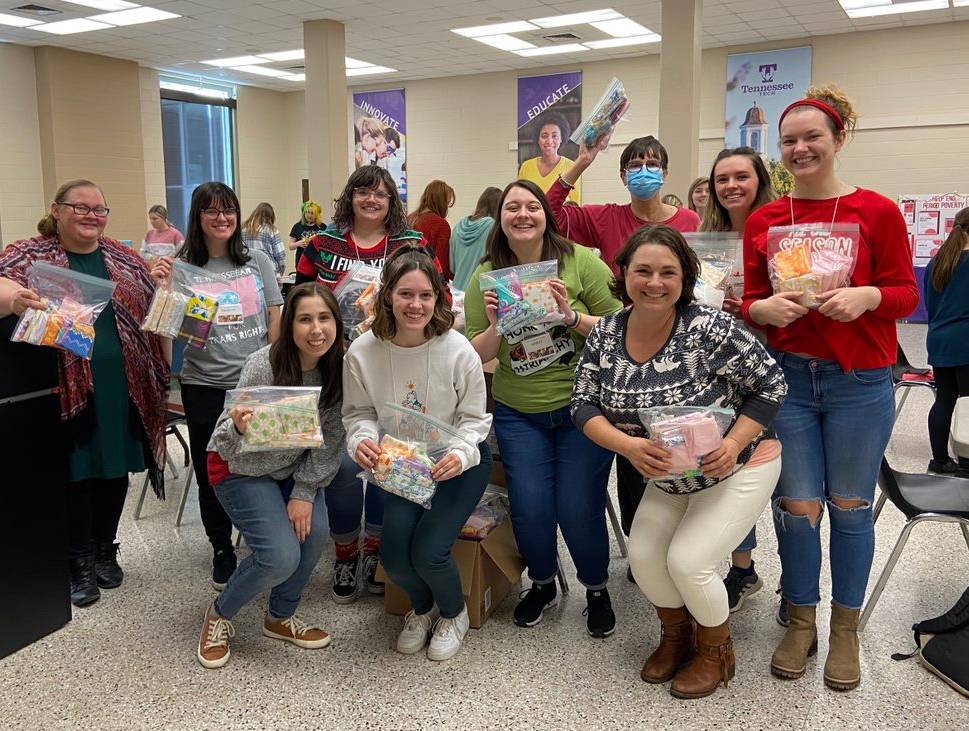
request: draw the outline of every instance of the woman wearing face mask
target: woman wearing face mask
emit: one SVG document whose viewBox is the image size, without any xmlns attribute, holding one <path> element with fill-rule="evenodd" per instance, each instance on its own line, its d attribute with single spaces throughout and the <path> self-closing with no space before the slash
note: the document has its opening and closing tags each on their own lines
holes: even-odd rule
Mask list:
<svg viewBox="0 0 969 731">
<path fill-rule="evenodd" d="M 521 163 L 518 173 L 519 178 L 529 180 L 537 184 L 546 193 L 553 183 L 573 164 L 572 160 L 559 154 L 560 146 L 569 138 L 571 131 L 568 123 L 562 115 L 556 112 L 546 112 L 538 120 L 534 127 L 537 131 L 534 140 L 540 154 Z M 575 185 L 568 195 L 566 200 L 577 205 L 581 203 L 581 181 L 576 181 Z"/>
<path fill-rule="evenodd" d="M 861 682 L 857 628 L 874 552 L 872 505 L 877 474 L 893 426 L 894 404 L 890 366 L 895 362 L 897 347 L 895 320 L 911 313 L 919 300 L 905 223 L 896 204 L 883 196 L 844 182 L 835 173 L 835 161 L 857 119 L 850 100 L 836 87 L 813 87 L 782 113 L 779 122 L 781 160 L 796 180 L 792 193 L 762 207 L 747 220 L 744 237 L 745 281 L 742 314 L 753 326 L 764 329 L 789 386 L 788 397 L 773 423 L 784 450 L 783 465 L 774 500 L 774 517 L 790 624 L 770 663 L 773 674 L 786 679 L 804 675 L 808 657 L 817 651 L 816 605 L 820 602 L 819 584 L 822 551 L 820 523 L 826 504 L 831 521 L 829 554 L 832 578 L 830 633 L 824 672 L 824 683 L 835 690 L 851 690 Z M 834 227 L 837 223 L 857 224 L 857 259 L 849 285 L 816 294 L 817 310 L 800 304 L 801 292 L 773 293 L 768 270 L 767 243 L 771 228 L 807 224 Z"/>
<path fill-rule="evenodd" d="M 498 358 L 499 365 L 493 381 L 495 431 L 507 477 L 513 528 L 533 585 L 515 609 L 514 620 L 521 627 L 531 627 L 541 622 L 544 610 L 557 602 L 556 586 L 557 532 L 560 527 L 581 582 L 586 588 L 588 634 L 605 638 L 615 630 L 615 618 L 607 589 L 609 553 L 605 519 L 606 492 L 612 456 L 580 433 L 571 421 L 569 407 L 576 363 L 588 333 L 599 318 L 622 308 L 609 291 L 610 271 L 590 249 L 576 245 L 559 235 L 541 190 L 531 181 L 517 180 L 506 187 L 499 202 L 499 225 L 492 230 L 484 260 L 471 277 L 465 300 L 467 334 L 483 362 Z M 555 259 L 558 263 L 559 278 L 550 284 L 565 321 L 527 326 L 502 337 L 496 329 L 498 297 L 493 290 L 482 293 L 479 276 L 494 269 Z"/>
</svg>

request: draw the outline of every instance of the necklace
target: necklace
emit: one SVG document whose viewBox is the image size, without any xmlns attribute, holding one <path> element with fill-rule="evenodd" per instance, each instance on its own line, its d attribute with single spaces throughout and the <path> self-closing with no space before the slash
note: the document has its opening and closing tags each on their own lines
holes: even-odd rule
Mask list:
<svg viewBox="0 0 969 731">
<path fill-rule="evenodd" d="M 835 222 L 836 216 L 841 195 L 839 194 L 835 201 L 834 210 L 829 230 L 832 229 Z M 794 209 L 793 202 L 793 196 L 788 195 L 790 204 L 791 226 L 795 225 Z"/>
<path fill-rule="evenodd" d="M 384 243 L 383 254 L 381 262 L 387 261 L 386 260 L 389 244 L 389 234 L 385 234 L 383 238 Z M 350 238 L 353 243 L 356 254 L 357 261 L 362 261 L 359 247 L 355 239 L 352 235 L 352 230 L 350 233 Z"/>
</svg>

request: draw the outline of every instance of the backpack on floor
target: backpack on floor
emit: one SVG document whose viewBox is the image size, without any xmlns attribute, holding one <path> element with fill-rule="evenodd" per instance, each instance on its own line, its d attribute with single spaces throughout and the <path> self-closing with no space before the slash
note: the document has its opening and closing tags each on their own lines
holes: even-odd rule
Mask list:
<svg viewBox="0 0 969 731">
<path fill-rule="evenodd" d="M 892 655 L 892 660 L 903 660 L 918 655 L 920 663 L 928 670 L 936 675 L 962 695 L 969 697 L 969 589 L 968 587 L 956 604 L 943 615 L 914 624 L 913 629 L 917 649 L 913 653 L 905 654 L 897 653 Z"/>
</svg>

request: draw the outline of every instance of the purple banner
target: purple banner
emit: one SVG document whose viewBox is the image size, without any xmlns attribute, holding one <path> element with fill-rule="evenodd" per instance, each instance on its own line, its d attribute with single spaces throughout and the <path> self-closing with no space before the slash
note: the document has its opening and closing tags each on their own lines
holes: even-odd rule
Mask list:
<svg viewBox="0 0 969 731">
<path fill-rule="evenodd" d="M 582 72 L 573 72 L 540 76 L 524 77 L 518 79 L 518 116 L 517 127 L 521 128 L 554 105 L 558 111 L 562 105 L 582 83 Z M 579 119 L 581 121 L 581 108 Z"/>
<path fill-rule="evenodd" d="M 570 167 L 578 152 L 578 147 L 568 139 L 582 120 L 581 96 L 582 72 L 565 73 L 518 78 L 518 177 L 530 180 L 546 191 L 560 174 Z M 570 195 L 571 202 L 580 203 L 581 188 L 577 186 Z"/>
<path fill-rule="evenodd" d="M 407 200 L 406 171 L 406 109 L 404 88 L 381 91 L 354 93 L 354 167 L 358 168 L 364 165 L 375 164 L 388 170 L 396 184 L 403 200 Z"/>
</svg>

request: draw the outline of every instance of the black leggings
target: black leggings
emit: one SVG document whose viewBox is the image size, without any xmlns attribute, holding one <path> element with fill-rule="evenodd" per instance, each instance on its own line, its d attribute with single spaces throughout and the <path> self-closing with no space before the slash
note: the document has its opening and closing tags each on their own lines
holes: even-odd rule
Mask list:
<svg viewBox="0 0 969 731">
<path fill-rule="evenodd" d="M 96 543 L 111 542 L 115 540 L 128 489 L 128 475 L 119 478 L 105 479 L 89 479 L 69 483 L 67 487 L 69 547 L 71 557 L 79 557 L 88 554 Z"/>
<path fill-rule="evenodd" d="M 933 370 L 936 386 L 935 402 L 928 413 L 928 426 L 933 461 L 946 462 L 949 458 L 948 448 L 952 414 L 958 397 L 969 396 L 969 365 L 950 367 L 934 367 Z M 969 466 L 969 460 L 960 457 L 960 464 Z"/>
<path fill-rule="evenodd" d="M 646 481 L 642 475 L 625 457 L 617 454 L 616 459 L 617 483 L 617 492 L 622 530 L 625 535 L 629 536 L 630 528 L 634 517 L 645 492 Z"/>
</svg>

